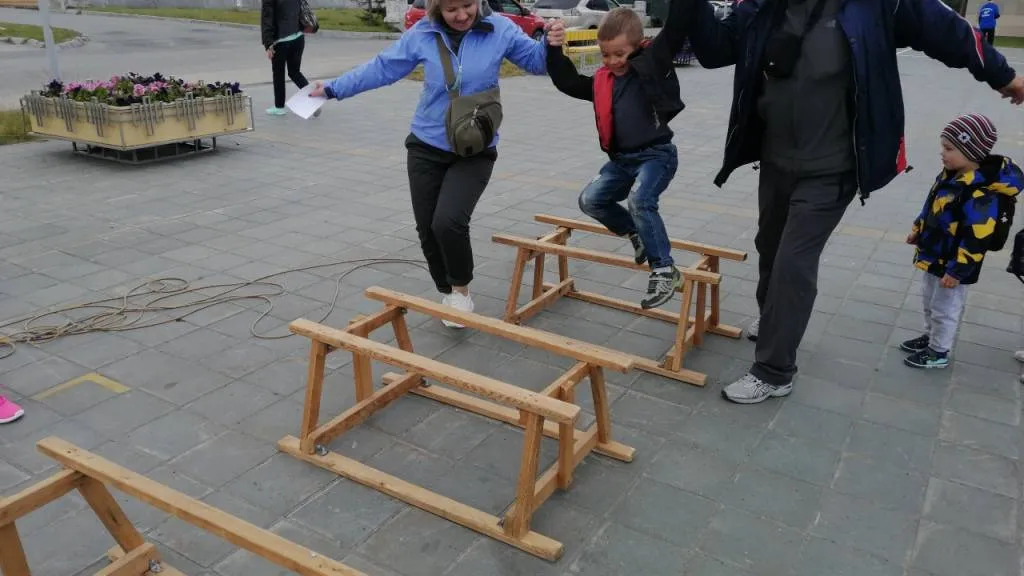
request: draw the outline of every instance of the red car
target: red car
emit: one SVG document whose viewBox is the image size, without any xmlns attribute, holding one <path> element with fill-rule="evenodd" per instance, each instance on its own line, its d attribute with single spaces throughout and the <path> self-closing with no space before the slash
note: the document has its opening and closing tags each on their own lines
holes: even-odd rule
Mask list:
<svg viewBox="0 0 1024 576">
<path fill-rule="evenodd" d="M 527 35 L 539 40 L 543 35 L 545 23 L 544 19 L 530 12 L 514 0 L 487 0 L 487 3 L 492 11 L 508 18 L 518 25 Z M 409 29 L 425 16 L 425 0 L 413 0 L 405 15 L 405 28 Z"/>
</svg>

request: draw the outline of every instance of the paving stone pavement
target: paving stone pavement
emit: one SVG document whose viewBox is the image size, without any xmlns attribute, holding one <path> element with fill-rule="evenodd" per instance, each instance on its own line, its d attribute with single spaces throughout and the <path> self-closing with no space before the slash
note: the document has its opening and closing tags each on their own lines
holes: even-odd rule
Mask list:
<svg viewBox="0 0 1024 576">
<path fill-rule="evenodd" d="M 71 337 L 37 347 L 24 345 L 0 363 L 0 389 L 27 408 L 23 421 L 0 428 L 0 494 L 7 495 L 54 472 L 55 465 L 35 452 L 34 442 L 51 433 L 373 575 L 807 575 L 1004 576 L 1021 573 L 1021 398 L 1013 352 L 1022 344 L 1021 286 L 1004 272 L 1006 253 L 990 254 L 980 284 L 972 288 L 951 369 L 925 373 L 903 367 L 896 343 L 918 330 L 920 282 L 903 239 L 938 167 L 937 133 L 952 116 L 965 111 L 987 112 L 1000 128 L 1000 151 L 1019 158 L 1024 149 L 1021 114 L 988 89 L 913 52 L 901 55 L 913 171 L 849 211 L 823 256 L 815 314 L 801 348 L 800 371 L 792 398 L 748 407 L 729 405 L 718 395 L 723 383 L 747 369 L 753 345 L 712 336 L 686 362 L 711 376 L 705 389 L 638 373 L 609 377 L 614 433 L 638 452 L 630 465 L 592 456 L 585 460 L 570 491 L 557 494 L 537 512 L 535 528 L 567 545 L 562 560 L 550 564 L 277 452 L 275 442 L 299 428 L 307 345 L 299 338 L 268 340 L 249 336 L 263 303 L 223 305 L 153 329 Z M 251 136 L 222 139 L 217 154 L 143 167 L 127 167 L 71 156 L 68 143 L 52 142 L 0 148 L 0 318 L 14 318 L 60 304 L 122 295 L 145 279 L 173 276 L 201 285 L 242 280 L 325 261 L 373 257 L 420 257 L 409 205 L 402 144 L 419 85 L 406 82 L 329 108 L 318 121 L 258 116 Z M 512 79 L 502 84 L 508 112 L 496 172 L 472 222 L 478 278 L 473 284 L 479 313 L 499 316 L 511 273 L 513 252 L 488 240 L 497 230 L 527 235 L 547 230 L 528 220 L 538 211 L 577 217 L 576 193 L 602 162 L 587 104 L 565 99 L 543 79 Z M 724 143 L 731 70 L 680 69 L 687 109 L 674 124 L 682 164 L 661 208 L 671 235 L 750 250 L 750 262 L 725 266 L 723 321 L 746 326 L 755 308 L 755 171 L 741 168 L 723 190 L 712 186 Z M 420 398 L 406 398 L 333 444 L 341 452 L 496 513 L 511 500 L 519 432 Z M 80 497 L 68 496 L 18 523 L 36 576 L 85 574 L 96 570 L 110 541 Z M 564 361 L 485 335 L 451 331 L 413 314 L 413 340 L 419 352 L 536 390 L 554 378 Z M 279 574 L 276 568 L 142 504 L 119 496 L 128 514 L 179 570 L 196 575 Z M 668 330 L 657 323 L 565 300 L 530 325 L 653 356 L 668 349 Z M 297 316 L 318 318 L 329 309 L 340 267 L 283 276 L 287 290 L 256 329 L 276 336 Z M 377 309 L 359 290 L 374 284 L 417 294 L 432 294 L 429 278 L 415 267 L 386 265 L 349 276 L 329 323 L 340 326 L 355 314 Z M 584 264 L 573 271 L 595 290 L 635 300 L 644 277 Z M 329 418 L 353 402 L 350 360 L 332 355 L 322 414 Z M 93 371 L 131 388 L 122 395 L 90 382 L 34 401 L 31 396 Z M 579 245 L 626 250 L 624 243 L 580 235 Z M 269 86 L 253 91 L 257 111 L 269 105 Z"/>
</svg>

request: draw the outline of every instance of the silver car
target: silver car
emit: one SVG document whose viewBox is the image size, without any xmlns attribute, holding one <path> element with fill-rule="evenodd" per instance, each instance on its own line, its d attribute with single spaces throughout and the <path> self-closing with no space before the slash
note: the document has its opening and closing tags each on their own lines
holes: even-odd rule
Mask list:
<svg viewBox="0 0 1024 576">
<path fill-rule="evenodd" d="M 546 20 L 562 19 L 566 27 L 576 29 L 597 29 L 602 19 L 610 10 L 620 7 L 619 3 L 614 0 L 537 0 L 533 7 L 533 12 Z"/>
</svg>

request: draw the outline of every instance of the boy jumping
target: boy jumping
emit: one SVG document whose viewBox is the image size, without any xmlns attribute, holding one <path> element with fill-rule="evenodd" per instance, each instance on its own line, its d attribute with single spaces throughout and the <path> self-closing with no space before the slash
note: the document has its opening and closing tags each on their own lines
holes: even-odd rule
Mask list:
<svg viewBox="0 0 1024 576">
<path fill-rule="evenodd" d="M 550 77 L 558 90 L 574 98 L 593 102 L 600 146 L 610 159 L 579 196 L 580 209 L 617 235 L 629 238 L 635 250 L 635 261 L 640 264 L 647 262 L 652 270 L 646 295 L 641 301 L 642 308 L 649 309 L 666 304 L 681 284 L 681 273 L 674 265 L 667 233 L 658 209 L 659 197 L 674 177 L 678 164 L 677 150 L 672 141 L 673 133 L 667 124 L 684 108 L 674 67 L 674 56 L 681 50 L 685 37 L 681 0 L 672 0 L 664 28 L 652 42 L 645 42 L 642 21 L 630 8 L 616 8 L 606 15 L 597 31 L 603 64 L 592 77 L 579 74 L 571 60 L 563 54 L 564 24 L 556 21 L 548 32 L 547 66 Z M 627 200 L 628 211 L 618 203 Z"/>
</svg>

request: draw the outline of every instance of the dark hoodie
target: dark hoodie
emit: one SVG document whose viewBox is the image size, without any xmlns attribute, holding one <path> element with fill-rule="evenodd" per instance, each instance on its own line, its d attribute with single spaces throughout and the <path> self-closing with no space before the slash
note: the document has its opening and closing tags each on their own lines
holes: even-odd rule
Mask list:
<svg viewBox="0 0 1024 576">
<path fill-rule="evenodd" d="M 947 274 L 959 280 L 961 284 L 977 283 L 985 253 L 988 249 L 999 218 L 999 194 L 1014 198 L 1020 193 L 1024 178 L 1021 169 L 1008 158 L 994 155 L 983 161 L 979 170 L 970 171 L 958 176 L 943 170 L 938 176 L 912 229 L 919 233 L 914 258 L 915 267 L 939 277 Z"/>
</svg>

